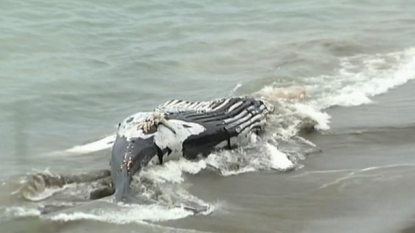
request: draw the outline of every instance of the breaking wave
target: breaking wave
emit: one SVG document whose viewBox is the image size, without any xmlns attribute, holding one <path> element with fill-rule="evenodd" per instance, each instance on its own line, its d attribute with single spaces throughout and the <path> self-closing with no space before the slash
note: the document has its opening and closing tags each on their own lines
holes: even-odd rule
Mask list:
<svg viewBox="0 0 415 233">
<path fill-rule="evenodd" d="M 350 57 L 340 58 L 340 68 L 336 74 L 338 75 L 313 77 L 304 79 L 307 83 L 309 92 L 312 93 L 311 99 L 306 103 L 320 110 L 335 106 L 356 106 L 373 103 L 372 97 L 388 92 L 391 89 L 404 84 L 415 78 L 415 48 L 410 48 L 403 51 L 384 54 L 367 55 L 363 54 Z"/>
</svg>

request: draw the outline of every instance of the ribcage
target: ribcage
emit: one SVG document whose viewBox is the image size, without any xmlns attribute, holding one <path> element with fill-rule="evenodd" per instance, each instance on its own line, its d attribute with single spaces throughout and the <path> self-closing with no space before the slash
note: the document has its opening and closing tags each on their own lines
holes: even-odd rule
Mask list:
<svg viewBox="0 0 415 233">
<path fill-rule="evenodd" d="M 227 100 L 227 99 L 222 98 L 224 99 L 220 99 L 208 101 L 196 101 L 194 102 L 176 99 L 170 100 L 158 106 L 155 110 L 156 111 L 173 113 L 186 112 L 197 112 L 201 113 L 206 112 L 215 111 L 217 107 L 221 107 L 219 105 Z"/>
<path fill-rule="evenodd" d="M 175 110 L 168 112 L 166 119 L 173 119 L 200 124 L 206 129 L 204 132 L 189 136 L 183 143 L 183 155 L 188 158 L 191 159 L 199 154 L 206 155 L 213 151 L 211 150 L 224 148 L 229 149 L 235 146 L 239 146 L 240 139 L 248 137 L 250 133 L 254 132 L 256 133 L 262 130 L 266 123 L 266 117 L 273 109 L 262 101 L 254 98 L 244 97 L 236 97 L 204 102 L 185 102 L 180 101 L 172 102 L 161 105 L 164 110 Z"/>
</svg>

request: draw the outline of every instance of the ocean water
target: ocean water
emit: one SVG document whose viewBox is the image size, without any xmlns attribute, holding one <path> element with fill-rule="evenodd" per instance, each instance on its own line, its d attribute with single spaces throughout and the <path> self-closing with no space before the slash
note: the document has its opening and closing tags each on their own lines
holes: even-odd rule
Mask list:
<svg viewBox="0 0 415 233">
<path fill-rule="evenodd" d="M 28 0 L 22 1 L 0 0 L 0 181 L 0 228 L 2 233 L 43 232 L 277 232 L 413 232 L 415 216 L 413 176 L 415 172 L 415 108 L 413 92 L 415 85 L 415 0 L 276 1 L 159 1 L 61 1 Z M 109 142 L 119 122 L 132 113 L 150 110 L 169 99 L 206 100 L 225 96 L 257 94 L 266 96 L 276 90 L 292 90 L 305 88 L 307 95 L 303 101 L 282 101 L 267 132 L 274 143 L 264 143 L 237 151 L 216 153 L 201 161 L 172 161 L 162 166 L 150 167 L 136 179 L 137 190 L 144 187 L 148 195 L 160 194 L 159 200 L 184 199 L 212 206 L 209 213 L 195 216 L 182 208 L 168 208 L 163 205 L 141 206 L 116 206 L 106 199 L 94 201 L 85 200 L 85 196 L 96 183 L 52 184 L 42 180 L 62 174 L 77 174 L 109 168 Z M 49 206 L 59 207 L 57 211 L 41 212 Z"/>
</svg>

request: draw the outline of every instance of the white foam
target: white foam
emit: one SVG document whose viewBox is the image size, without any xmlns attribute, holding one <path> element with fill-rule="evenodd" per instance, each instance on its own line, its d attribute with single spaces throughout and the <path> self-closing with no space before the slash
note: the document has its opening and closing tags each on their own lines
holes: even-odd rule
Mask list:
<svg viewBox="0 0 415 233">
<path fill-rule="evenodd" d="M 330 120 L 331 116 L 325 112 L 319 111 L 318 109 L 311 105 L 307 105 L 302 103 L 294 103 L 294 107 L 297 111 L 296 113 L 304 118 L 307 117 L 317 122 L 317 124 L 315 128 L 323 130 L 326 130 L 330 128 L 329 125 Z"/>
<path fill-rule="evenodd" d="M 289 159 L 288 155 L 280 151 L 274 146 L 266 142 L 265 147 L 266 150 L 259 150 L 253 154 L 246 154 L 242 151 L 224 151 L 210 154 L 207 158 L 196 161 L 187 160 L 183 158 L 176 160 L 172 160 L 162 165 L 163 166 L 155 165 L 146 167 L 140 174 L 140 177 L 144 177 L 152 181 L 160 184 L 168 182 L 171 183 L 183 183 L 185 180 L 184 173 L 192 174 L 196 174 L 209 167 L 212 167 L 219 171 L 222 176 L 229 176 L 266 169 L 287 170 L 291 169 L 296 165 Z"/>
<path fill-rule="evenodd" d="M 83 145 L 79 145 L 72 148 L 66 150 L 66 152 L 77 154 L 84 154 L 99 151 L 107 149 L 112 147 L 113 143 L 115 140 L 115 135 L 111 135 L 94 142 Z"/>
<path fill-rule="evenodd" d="M 289 159 L 288 155 L 278 150 L 274 145 L 268 143 L 264 143 L 265 150 L 260 150 L 252 154 L 248 154 L 224 151 L 224 152 L 209 155 L 205 160 L 208 165 L 218 170 L 222 176 L 229 176 L 252 172 L 260 170 L 269 169 L 273 169 L 283 171 L 289 170 L 294 168 L 295 164 Z"/>
<path fill-rule="evenodd" d="M 5 208 L 4 207 L 6 216 L 17 217 L 23 217 L 34 216 L 38 216 L 42 213 L 37 209 L 36 209 L 28 207 L 20 207 L 16 206 L 18 207 L 9 207 Z"/>
<path fill-rule="evenodd" d="M 156 182 L 161 183 L 168 182 L 177 183 L 181 183 L 184 181 L 183 172 L 186 172 L 191 174 L 195 174 L 206 168 L 206 163 L 204 160 L 196 161 L 190 161 L 183 158 L 176 161 L 172 160 L 165 163 L 161 166 L 156 165 L 154 166 L 147 167 L 142 171 L 140 175 L 148 178 Z"/>
<path fill-rule="evenodd" d="M 411 48 L 400 52 L 370 55 L 359 55 L 340 59 L 340 68 L 336 75 L 329 76 L 325 75 L 314 77 L 302 78 L 302 81 L 306 83 L 302 88 L 294 87 L 290 87 L 282 88 L 276 83 L 266 86 L 256 93 L 263 97 L 270 99 L 275 99 L 280 103 L 276 113 L 279 114 L 279 122 L 286 122 L 285 127 L 279 127 L 275 130 L 283 138 L 288 138 L 297 134 L 299 129 L 297 126 L 303 121 L 308 118 L 317 122 L 315 129 L 325 130 L 329 129 L 330 116 L 323 110 L 333 106 L 356 106 L 373 103 L 372 97 L 388 92 L 391 89 L 404 84 L 410 80 L 415 79 L 415 48 Z M 286 101 L 281 93 L 290 96 L 296 96 L 300 89 L 305 94 L 307 98 L 291 99 L 295 101 Z"/>
<path fill-rule="evenodd" d="M 280 151 L 274 146 L 268 143 L 267 142 L 266 146 L 269 153 L 270 161 L 271 168 L 278 170 L 288 170 L 293 168 L 294 166 L 293 162 L 290 160 L 286 154 Z"/>
<path fill-rule="evenodd" d="M 150 224 L 147 222 L 159 222 L 184 218 L 195 215 L 194 213 L 181 207 L 170 207 L 158 205 L 118 205 L 115 209 L 113 205 L 104 207 L 100 206 L 92 208 L 85 208 L 81 210 L 77 207 L 64 209 L 63 211 L 42 215 L 41 211 L 36 208 L 26 206 L 6 207 L 0 207 L 0 212 L 4 212 L 6 217 L 20 217 L 39 216 L 40 218 L 52 220 L 52 221 L 67 222 L 79 220 L 92 220 L 111 223 L 120 224 L 136 223 L 145 224 Z M 213 210 L 218 208 L 219 204 L 215 204 L 215 206 L 211 206 L 210 210 L 199 214 L 204 215 L 211 214 Z"/>
<path fill-rule="evenodd" d="M 163 205 L 154 204 L 150 205 L 124 204 L 119 204 L 115 206 L 106 202 L 100 201 L 81 206 L 67 209 L 57 212 L 45 215 L 41 217 L 55 221 L 61 221 L 65 222 L 86 219 L 112 223 L 119 224 L 137 223 L 158 222 L 180 219 L 192 216 L 196 213 L 178 206 L 174 207 Z M 205 212 L 197 214 L 204 215 L 208 215 L 218 206 L 214 205 L 210 205 L 210 208 Z M 99 204 L 96 206 L 92 206 L 92 204 Z"/>
<path fill-rule="evenodd" d="M 145 223 L 144 221 L 158 222 L 170 220 L 174 220 L 184 218 L 195 214 L 191 211 L 189 211 L 179 207 L 173 208 L 169 208 L 158 205 L 148 205 L 144 206 L 138 205 L 126 205 L 124 206 L 117 206 L 116 210 L 96 208 L 92 208 L 87 211 L 78 211 L 65 213 L 61 213 L 45 216 L 45 218 L 50 219 L 56 221 L 61 221 L 65 222 L 79 220 L 83 219 L 87 219 L 118 224 L 135 223 Z"/>
<path fill-rule="evenodd" d="M 236 175 L 244 173 L 252 172 L 256 170 L 256 163 L 246 161 L 244 162 L 237 161 L 239 157 L 244 157 L 244 155 L 240 153 L 235 153 L 237 152 L 232 153 L 228 151 L 223 151 L 219 153 L 210 154 L 205 160 L 206 164 L 218 170 L 222 176 L 229 176 Z"/>
<path fill-rule="evenodd" d="M 324 82 L 316 85 L 322 92 L 318 93 L 319 89 L 314 89 L 318 94 L 314 102 L 322 109 L 334 106 L 356 106 L 373 103 L 371 97 L 385 93 L 391 89 L 404 84 L 410 80 L 415 79 L 415 48 L 410 48 L 400 52 L 390 53 L 386 54 L 364 55 L 342 58 L 341 61 L 341 67 L 337 75 L 331 76 L 323 76 L 316 78 L 310 78 L 318 83 L 318 78 Z"/>
<path fill-rule="evenodd" d="M 229 170 L 225 169 L 221 170 L 221 174 L 224 176 L 231 176 L 247 173 L 256 171 L 256 169 L 254 167 L 250 166 L 245 166 L 247 167 L 243 167 L 237 170 Z"/>
</svg>

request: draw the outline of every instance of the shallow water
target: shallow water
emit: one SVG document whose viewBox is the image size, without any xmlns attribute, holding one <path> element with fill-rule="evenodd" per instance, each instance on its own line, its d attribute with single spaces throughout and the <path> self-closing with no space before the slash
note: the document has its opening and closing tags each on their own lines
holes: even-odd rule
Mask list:
<svg viewBox="0 0 415 233">
<path fill-rule="evenodd" d="M 0 194 L 0 218 L 2 232 L 111 232 L 117 230 L 132 232 L 375 232 L 398 232 L 410 229 L 415 215 L 412 199 L 414 189 L 411 180 L 414 172 L 415 132 L 413 91 L 415 75 L 415 16 L 415 2 L 407 0 L 357 1 L 228 1 L 224 2 L 208 1 L 199 2 L 183 1 L 112 2 L 108 1 L 18 1 L 2 0 L 0 10 L 0 145 L 2 190 Z M 285 139 L 301 136 L 323 151 L 309 154 L 297 143 L 287 147 L 283 142 L 276 147 L 283 153 L 298 149 L 305 159 L 299 161 L 298 170 L 287 172 L 271 170 L 272 160 L 263 147 L 256 154 L 216 154 L 207 161 L 191 162 L 173 162 L 163 168 L 151 168 L 144 177 L 154 186 L 166 181 L 162 189 L 179 192 L 215 206 L 210 215 L 192 216 L 180 209 L 166 210 L 159 206 L 148 208 L 111 206 L 106 201 L 89 203 L 56 215 L 39 216 L 36 204 L 10 194 L 21 186 L 18 182 L 28 174 L 48 170 L 60 174 L 76 173 L 108 168 L 109 149 L 89 153 L 68 153 L 67 149 L 100 139 L 114 132 L 116 124 L 132 113 L 151 109 L 171 98 L 203 100 L 225 96 L 250 94 L 254 92 L 266 94 L 272 87 L 305 87 L 309 96 L 304 101 L 284 106 L 285 112 L 276 119 L 283 121 L 269 129 Z M 317 121 L 316 131 L 299 135 L 296 130 L 307 118 Z M 206 169 L 216 164 L 220 170 Z"/>
</svg>

